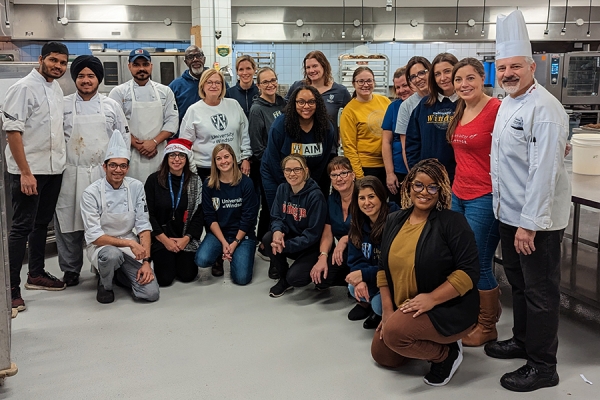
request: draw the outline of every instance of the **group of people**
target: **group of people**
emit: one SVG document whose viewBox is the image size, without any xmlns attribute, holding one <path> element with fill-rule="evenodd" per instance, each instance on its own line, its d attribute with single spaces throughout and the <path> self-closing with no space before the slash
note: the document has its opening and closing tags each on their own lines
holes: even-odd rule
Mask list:
<svg viewBox="0 0 600 400">
<path fill-rule="evenodd" d="M 130 52 L 129 66 L 133 79 L 113 89 L 108 97 L 97 92 L 104 75 L 101 62 L 93 56 L 78 56 L 70 66 L 77 93 L 64 97 L 56 80 L 66 72 L 69 50 L 57 41 L 44 45 L 37 69 L 8 89 L 2 118 L 8 141 L 6 153 L 14 213 L 9 239 L 12 307 L 22 312 L 26 307 L 20 293 L 20 272 L 28 243 L 29 256 L 28 289 L 60 290 L 78 284 L 85 251 L 98 276 L 97 300 L 102 304 L 114 301 L 113 284 L 128 287 L 135 299 L 157 301 L 160 287 L 196 279 L 199 268 L 210 268 L 214 276 L 224 275 L 223 261 L 230 262 L 232 282 L 244 286 L 252 280 L 255 253 L 269 261 L 269 277 L 277 281 L 268 294 L 276 299 L 294 288 L 314 284 L 317 291 L 344 285 L 356 303 L 347 315 L 350 320 L 363 320 L 364 329 L 375 329 L 370 353 L 378 364 L 396 369 L 412 358 L 432 362 L 424 382 L 437 387 L 448 383 L 463 359 L 463 346 L 483 346 L 491 358 L 527 358 L 526 365 L 501 377 L 501 385 L 512 391 L 529 391 L 558 384 L 556 368 L 561 238 L 569 217 L 570 185 L 563 161 L 569 124 L 562 105 L 534 80 L 535 65 L 522 14 L 518 11 L 498 18 L 496 67 L 498 83 L 508 95 L 502 102 L 484 93 L 484 68 L 479 60 L 441 53 L 431 61 L 416 55 L 394 73 L 395 101 L 374 93 L 375 77 L 369 66 L 358 66 L 353 75 L 354 94 L 333 80 L 330 64 L 322 52 L 313 50 L 303 59 L 304 79 L 293 84 L 285 99 L 277 94 L 277 75 L 271 67 L 258 70 L 251 56 L 236 59 L 237 85 L 228 88 L 220 71 L 204 67 L 205 57 L 200 48 L 191 45 L 184 54 L 189 69 L 168 87 L 152 81 L 151 55 L 141 48 Z M 506 275 L 512 287 L 514 318 L 513 338 L 499 342 L 496 325 L 501 313 L 498 284 L 493 274 L 493 255 L 500 241 Z M 47 227 L 53 217 L 63 279 L 58 279 L 43 269 Z"/>
</svg>

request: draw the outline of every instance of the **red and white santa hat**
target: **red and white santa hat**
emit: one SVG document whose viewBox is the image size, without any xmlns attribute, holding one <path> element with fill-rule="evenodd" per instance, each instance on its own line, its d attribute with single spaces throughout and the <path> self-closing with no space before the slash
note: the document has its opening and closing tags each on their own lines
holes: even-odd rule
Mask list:
<svg viewBox="0 0 600 400">
<path fill-rule="evenodd" d="M 164 156 L 170 153 L 175 152 L 179 152 L 185 154 L 189 160 L 192 154 L 192 142 L 186 139 L 174 139 L 169 142 L 165 148 L 164 152 Z"/>
</svg>

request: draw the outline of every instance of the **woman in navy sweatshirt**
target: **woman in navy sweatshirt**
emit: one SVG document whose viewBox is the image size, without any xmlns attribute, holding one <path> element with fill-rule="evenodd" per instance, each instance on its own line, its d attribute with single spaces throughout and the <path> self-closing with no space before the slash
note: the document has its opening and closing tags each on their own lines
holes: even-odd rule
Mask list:
<svg viewBox="0 0 600 400">
<path fill-rule="evenodd" d="M 234 99 L 240 104 L 247 118 L 249 117 L 250 110 L 254 100 L 259 96 L 259 89 L 254 82 L 254 75 L 257 68 L 255 60 L 250 55 L 244 55 L 236 58 L 236 72 L 238 76 L 238 81 L 235 86 L 228 88 L 226 92 L 226 97 Z"/>
<path fill-rule="evenodd" d="M 334 140 L 334 127 L 329 119 L 323 99 L 319 92 L 313 86 L 302 86 L 293 92 L 284 110 L 284 115 L 278 117 L 273 123 L 269 132 L 268 143 L 262 159 L 261 171 L 267 202 L 270 208 L 273 203 L 278 186 L 286 181 L 280 166 L 281 160 L 291 154 L 299 154 L 304 156 L 312 177 L 315 181 L 320 182 L 321 176 L 326 173 L 326 168 L 330 155 L 330 150 Z M 324 194 L 329 192 L 329 181 L 321 187 Z"/>
<path fill-rule="evenodd" d="M 424 97 L 412 113 L 406 132 L 406 155 L 409 169 L 423 159 L 437 158 L 445 167 L 452 183 L 456 164 L 453 149 L 446 139 L 446 132 L 449 124 L 453 118 L 458 98 L 455 92 L 452 77 L 453 66 L 458 63 L 457 57 L 449 53 L 441 53 L 433 60 L 428 79 L 429 95 Z"/>
<path fill-rule="evenodd" d="M 280 163 L 287 182 L 279 186 L 271 210 L 271 231 L 267 233 L 263 239 L 263 244 L 269 251 L 271 265 L 275 267 L 279 274 L 279 281 L 270 290 L 270 297 L 280 297 L 287 291 L 297 287 L 305 286 L 311 282 L 310 272 L 319 255 L 319 244 L 327 213 L 327 207 L 325 199 L 317 183 L 309 177 L 309 172 L 306 161 L 303 157 L 297 154 L 290 154 Z M 290 268 L 286 258 L 295 260 Z"/>
<path fill-rule="evenodd" d="M 241 285 L 246 285 L 251 281 L 254 263 L 254 255 L 256 244 L 255 229 L 259 204 L 251 179 L 241 173 L 232 147 L 227 144 L 217 144 L 212 153 L 211 175 L 204 182 L 202 203 L 207 229 L 207 233 L 196 254 L 196 264 L 201 268 L 206 268 L 212 266 L 218 258 L 229 261 L 231 268 L 231 278 L 234 283 Z"/>
<path fill-rule="evenodd" d="M 349 320 L 359 320 L 367 318 L 363 324 L 364 329 L 375 329 L 381 320 L 382 308 L 376 277 L 378 269 L 381 239 L 386 219 L 389 213 L 400 209 L 396 203 L 387 201 L 387 193 L 385 188 L 378 178 L 371 176 L 366 176 L 356 182 L 350 206 L 351 221 L 348 236 L 348 263 L 350 271 L 346 278 L 350 294 L 359 302 L 348 314 Z"/>
</svg>

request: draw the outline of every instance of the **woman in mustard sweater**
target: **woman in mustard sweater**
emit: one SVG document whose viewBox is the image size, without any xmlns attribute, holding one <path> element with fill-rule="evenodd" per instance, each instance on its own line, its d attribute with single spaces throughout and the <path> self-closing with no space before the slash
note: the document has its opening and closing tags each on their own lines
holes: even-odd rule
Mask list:
<svg viewBox="0 0 600 400">
<path fill-rule="evenodd" d="M 343 109 L 340 122 L 340 133 L 344 154 L 351 161 L 352 167 L 357 179 L 361 178 L 366 175 L 375 176 L 385 185 L 386 175 L 382 154 L 382 122 L 387 108 L 391 102 L 387 97 L 373 93 L 375 86 L 375 79 L 373 71 L 367 67 L 358 67 L 353 74 L 353 85 L 355 89 L 352 100 Z"/>
</svg>

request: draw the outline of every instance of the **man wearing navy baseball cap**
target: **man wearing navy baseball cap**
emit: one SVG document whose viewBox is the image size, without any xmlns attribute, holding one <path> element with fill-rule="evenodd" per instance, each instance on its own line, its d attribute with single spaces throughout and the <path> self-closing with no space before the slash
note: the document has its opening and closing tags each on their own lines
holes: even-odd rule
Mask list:
<svg viewBox="0 0 600 400">
<path fill-rule="evenodd" d="M 129 124 L 131 135 L 131 147 L 132 151 L 128 175 L 145 183 L 147 177 L 158 169 L 162 159 L 156 155 L 162 153 L 166 144 L 166 140 L 178 131 L 179 119 L 175 97 L 171 89 L 166 86 L 151 80 L 152 69 L 151 56 L 147 50 L 139 48 L 130 52 L 128 67 L 132 75 L 133 79 L 116 87 L 110 92 L 109 97 L 117 101 L 122 107 Z"/>
</svg>

